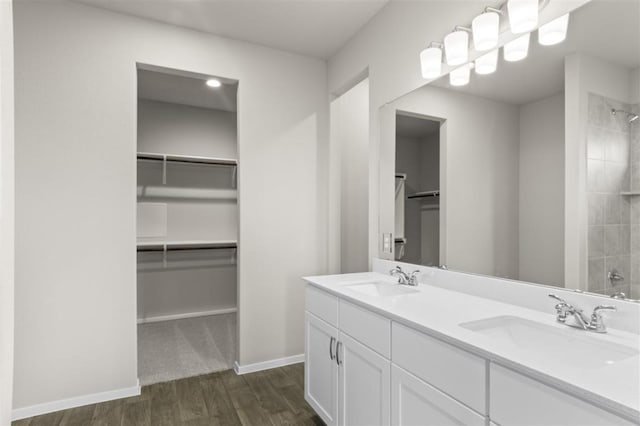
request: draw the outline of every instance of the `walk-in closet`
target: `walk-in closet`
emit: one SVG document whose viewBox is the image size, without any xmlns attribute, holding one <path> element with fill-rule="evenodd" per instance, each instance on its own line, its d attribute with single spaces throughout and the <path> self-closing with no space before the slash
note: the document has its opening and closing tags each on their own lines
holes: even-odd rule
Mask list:
<svg viewBox="0 0 640 426">
<path fill-rule="evenodd" d="M 411 114 L 397 113 L 396 118 L 396 163 L 395 186 L 395 258 L 404 262 L 433 266 L 440 265 L 440 125 L 439 121 Z"/>
<path fill-rule="evenodd" d="M 237 144 L 236 81 L 147 66 L 138 66 L 137 150 L 137 290 L 138 334 L 138 374 L 142 385 L 229 369 L 236 359 L 237 333 L 237 246 L 238 230 L 237 179 L 238 159 Z"/>
</svg>

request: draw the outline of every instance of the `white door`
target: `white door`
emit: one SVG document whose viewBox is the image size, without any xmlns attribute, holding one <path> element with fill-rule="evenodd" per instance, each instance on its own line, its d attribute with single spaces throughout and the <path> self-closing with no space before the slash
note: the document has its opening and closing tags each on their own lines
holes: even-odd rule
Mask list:
<svg viewBox="0 0 640 426">
<path fill-rule="evenodd" d="M 346 426 L 365 426 L 388 425 L 390 421 L 390 361 L 343 333 L 340 333 L 338 350 L 339 374 L 339 424 Z"/>
<path fill-rule="evenodd" d="M 328 426 L 337 424 L 338 390 L 338 368 L 335 355 L 337 343 L 337 329 L 322 320 L 307 312 L 305 323 L 305 398 L 315 411 L 324 421 Z"/>
<path fill-rule="evenodd" d="M 394 426 L 450 426 L 456 425 L 465 426 L 485 426 L 485 417 L 479 414 L 397 366 L 393 364 L 392 369 L 391 402 L 392 422 Z"/>
</svg>

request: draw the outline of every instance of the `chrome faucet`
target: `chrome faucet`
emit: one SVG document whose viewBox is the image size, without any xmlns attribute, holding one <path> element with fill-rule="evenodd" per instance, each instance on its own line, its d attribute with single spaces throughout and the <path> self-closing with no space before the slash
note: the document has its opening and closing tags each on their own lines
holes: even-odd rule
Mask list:
<svg viewBox="0 0 640 426">
<path fill-rule="evenodd" d="M 557 321 L 565 324 L 569 326 L 599 333 L 606 333 L 606 328 L 601 313 L 602 310 L 609 310 L 616 311 L 617 307 L 610 305 L 599 305 L 595 307 L 590 318 L 586 317 L 581 309 L 575 307 L 566 302 L 565 300 L 554 294 L 549 294 L 549 297 L 556 299 L 559 303 L 555 305 L 557 317 Z"/>
<path fill-rule="evenodd" d="M 417 278 L 417 274 L 421 271 L 417 270 L 413 271 L 410 275 L 404 272 L 400 266 L 397 266 L 389 272 L 391 276 L 398 275 L 398 284 L 414 286 L 418 286 Z"/>
</svg>

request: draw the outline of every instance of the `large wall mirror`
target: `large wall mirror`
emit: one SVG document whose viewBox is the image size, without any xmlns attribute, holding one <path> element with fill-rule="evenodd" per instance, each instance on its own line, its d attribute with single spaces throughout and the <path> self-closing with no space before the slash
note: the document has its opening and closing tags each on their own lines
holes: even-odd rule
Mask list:
<svg viewBox="0 0 640 426">
<path fill-rule="evenodd" d="M 446 265 L 449 269 L 567 288 L 630 299 L 640 299 L 640 118 L 640 2 L 635 0 L 594 0 L 571 12 L 565 41 L 552 46 L 540 46 L 537 30 L 531 33 L 526 58 L 513 62 L 505 60 L 503 47 L 498 50 L 497 71 L 483 75 L 467 64 L 468 84 L 463 68 L 461 79 L 446 75 L 384 106 L 380 112 L 380 229 L 393 235 L 393 244 L 380 247 L 380 257 L 430 266 Z"/>
</svg>

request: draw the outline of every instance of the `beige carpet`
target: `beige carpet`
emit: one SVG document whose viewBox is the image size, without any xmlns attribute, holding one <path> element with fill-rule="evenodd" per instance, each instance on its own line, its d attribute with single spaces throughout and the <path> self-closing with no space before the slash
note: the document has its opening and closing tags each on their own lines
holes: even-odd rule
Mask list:
<svg viewBox="0 0 640 426">
<path fill-rule="evenodd" d="M 237 335 L 236 324 L 236 313 L 138 325 L 138 372 L 141 386 L 225 370 L 232 368 L 236 357 Z"/>
</svg>

